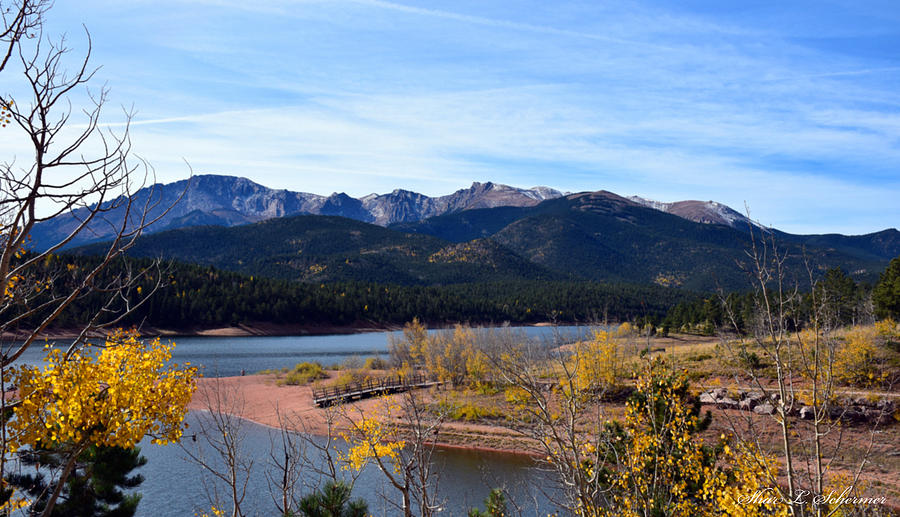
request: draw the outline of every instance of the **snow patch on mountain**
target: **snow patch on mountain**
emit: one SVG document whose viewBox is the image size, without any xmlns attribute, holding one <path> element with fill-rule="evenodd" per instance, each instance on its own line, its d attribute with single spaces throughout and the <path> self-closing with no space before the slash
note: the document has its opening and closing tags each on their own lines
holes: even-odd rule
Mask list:
<svg viewBox="0 0 900 517">
<path fill-rule="evenodd" d="M 638 204 L 687 219 L 695 222 L 707 224 L 720 224 L 745 231 L 751 225 L 758 228 L 764 228 L 725 204 L 714 201 L 706 201 L 690 200 L 674 202 L 662 202 L 648 199 L 637 196 L 630 196 L 628 199 Z"/>
</svg>

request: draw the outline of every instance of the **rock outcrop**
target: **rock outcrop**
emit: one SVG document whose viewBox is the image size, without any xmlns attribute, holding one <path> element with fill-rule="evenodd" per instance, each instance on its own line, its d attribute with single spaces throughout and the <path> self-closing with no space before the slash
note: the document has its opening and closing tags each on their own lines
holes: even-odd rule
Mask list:
<svg viewBox="0 0 900 517">
<path fill-rule="evenodd" d="M 838 399 L 826 407 L 828 414 L 828 419 L 834 421 L 838 420 L 853 424 L 860 424 L 885 423 L 890 422 L 897 409 L 895 401 L 881 398 L 871 399 L 864 397 Z M 729 392 L 724 388 L 717 388 L 700 393 L 699 398 L 701 404 L 714 405 L 720 408 L 750 411 L 759 414 L 770 415 L 776 413 L 776 407 L 779 397 L 777 393 L 766 394 L 759 391 L 739 391 L 736 396 L 729 396 Z M 813 407 L 798 402 L 790 405 L 790 415 L 805 420 L 811 420 L 815 418 L 815 411 Z"/>
</svg>

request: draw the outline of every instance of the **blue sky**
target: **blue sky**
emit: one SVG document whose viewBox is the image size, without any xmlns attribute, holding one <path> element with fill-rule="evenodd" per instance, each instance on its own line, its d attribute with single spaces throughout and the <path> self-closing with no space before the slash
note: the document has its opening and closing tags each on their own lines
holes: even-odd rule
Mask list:
<svg viewBox="0 0 900 517">
<path fill-rule="evenodd" d="M 133 150 L 154 164 L 159 181 L 176 181 L 193 172 L 241 175 L 270 187 L 327 194 L 339 190 L 355 196 L 404 188 L 432 195 L 445 194 L 480 180 L 523 186 L 546 185 L 567 191 L 604 190 L 662 200 L 712 199 L 742 210 L 747 203 L 755 220 L 797 233 L 867 233 L 900 224 L 900 10 L 891 2 L 733 2 L 457 1 L 383 0 L 287 1 L 204 0 L 196 1 L 59 1 L 48 14 L 47 34 L 66 33 L 75 52 L 85 49 L 84 24 L 91 33 L 97 86 L 105 83 L 111 90 L 105 121 L 122 122 L 120 106 L 134 106 Z"/>
</svg>

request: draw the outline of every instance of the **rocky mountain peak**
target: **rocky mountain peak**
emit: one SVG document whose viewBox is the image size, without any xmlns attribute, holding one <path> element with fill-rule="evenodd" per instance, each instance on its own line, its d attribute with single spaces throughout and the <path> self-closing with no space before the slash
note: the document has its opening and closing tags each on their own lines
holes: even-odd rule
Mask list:
<svg viewBox="0 0 900 517">
<path fill-rule="evenodd" d="M 758 227 L 760 226 L 740 213 L 726 205 L 712 200 L 708 201 L 690 200 L 671 202 L 661 202 L 631 195 L 628 199 L 644 206 L 675 215 L 695 222 L 707 224 L 721 224 L 737 229 L 746 230 L 749 224 Z"/>
<path fill-rule="evenodd" d="M 158 184 L 141 190 L 136 194 L 139 207 L 151 195 L 161 202 L 150 212 L 150 218 L 162 216 L 161 220 L 148 229 L 146 233 L 189 226 L 208 225 L 235 226 L 271 218 L 303 214 L 340 216 L 385 226 L 395 223 L 419 221 L 430 217 L 467 210 L 506 206 L 527 207 L 565 195 L 558 190 L 543 186 L 525 189 L 492 182 L 473 182 L 471 186 L 443 196 L 433 197 L 399 188 L 385 194 L 371 194 L 357 199 L 341 191 L 328 196 L 269 188 L 242 177 L 204 174 L 169 184 Z M 587 197 L 579 202 L 589 210 L 590 198 L 599 196 L 614 201 L 614 206 L 623 203 L 636 203 L 680 216 L 693 221 L 746 228 L 746 218 L 728 207 L 716 202 L 687 201 L 663 203 L 636 197 L 626 199 L 606 191 L 576 194 Z M 37 226 L 31 232 L 37 248 L 63 238 L 75 227 L 81 214 L 77 213 L 70 217 L 60 217 Z M 75 246 L 112 237 L 111 228 L 98 224 L 70 244 Z M 171 210 L 163 216 L 163 208 L 171 206 Z M 118 216 L 114 212 L 107 214 L 108 218 Z"/>
</svg>

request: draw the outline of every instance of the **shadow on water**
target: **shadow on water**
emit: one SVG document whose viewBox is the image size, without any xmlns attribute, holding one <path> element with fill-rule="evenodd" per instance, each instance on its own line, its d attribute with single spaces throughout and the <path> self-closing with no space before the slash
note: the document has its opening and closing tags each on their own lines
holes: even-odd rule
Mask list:
<svg viewBox="0 0 900 517">
<path fill-rule="evenodd" d="M 439 471 L 439 498 L 443 506 L 442 515 L 464 516 L 471 507 L 483 507 L 483 501 L 493 487 L 503 487 L 523 510 L 522 515 L 546 515 L 555 508 L 541 493 L 539 487 L 549 486 L 545 474 L 533 469 L 533 460 L 521 455 L 459 449 L 443 449 L 438 451 L 434 459 Z M 142 453 L 149 461 L 139 471 L 146 479 L 137 490 L 143 496 L 137 512 L 138 517 L 154 517 L 162 515 L 190 516 L 203 511 L 209 511 L 210 505 L 204 486 L 204 478 L 208 484 L 212 478 L 198 465 L 188 460 L 185 453 L 177 445 L 157 446 L 146 440 L 141 444 Z M 277 437 L 276 430 L 244 420 L 241 431 L 244 435 L 242 452 L 254 460 L 243 507 L 247 516 L 269 516 L 277 514 L 264 472 L 273 437 Z M 384 501 L 384 497 L 395 497 L 396 493 L 375 466 L 369 465 L 361 474 L 354 488 L 353 497 L 367 499 L 372 515 L 396 516 L 397 510 Z M 196 419 L 203 416 L 195 413 L 188 416 L 189 429 L 183 442 L 194 450 L 203 439 L 191 440 L 191 429 L 197 429 Z M 317 482 L 316 473 L 305 473 L 300 483 L 312 485 Z"/>
</svg>

